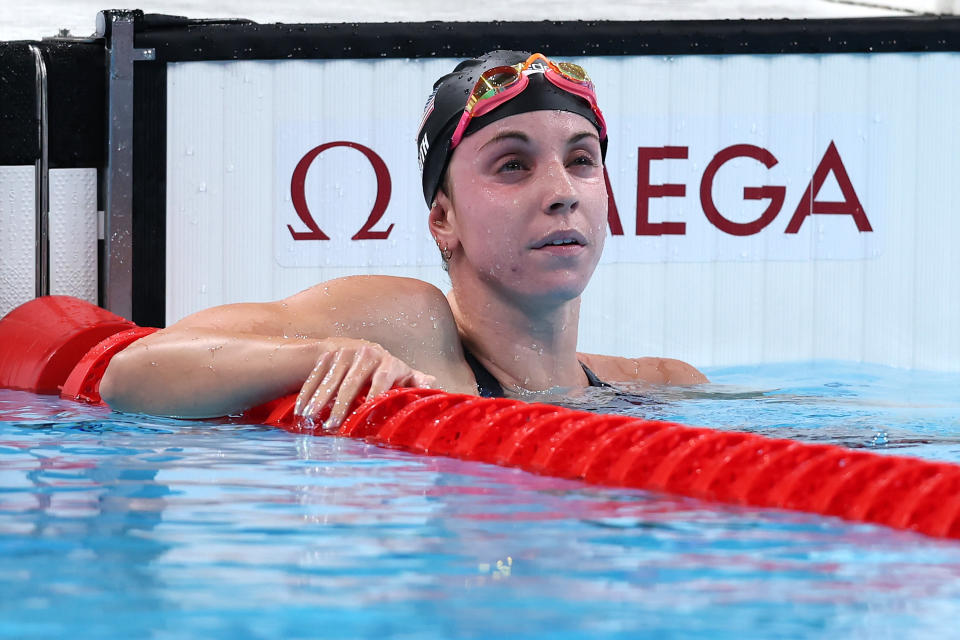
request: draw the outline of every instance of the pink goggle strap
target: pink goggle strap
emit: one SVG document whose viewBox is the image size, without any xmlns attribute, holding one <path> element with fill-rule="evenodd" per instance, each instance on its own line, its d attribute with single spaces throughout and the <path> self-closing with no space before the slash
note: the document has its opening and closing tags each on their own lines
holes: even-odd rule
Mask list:
<svg viewBox="0 0 960 640">
<path fill-rule="evenodd" d="M 466 107 L 451 138 L 450 151 L 459 145 L 471 120 L 475 117 L 479 117 L 487 113 L 521 93 L 529 84 L 529 80 L 525 73 L 521 75 L 517 82 L 510 85 L 490 98 L 478 100 L 471 109 Z M 563 90 L 585 99 L 590 105 L 598 120 L 600 127 L 600 140 L 605 139 L 607 129 L 604 117 L 597 104 L 595 92 L 588 86 L 569 79 L 551 68 L 543 73 L 551 83 Z"/>
</svg>

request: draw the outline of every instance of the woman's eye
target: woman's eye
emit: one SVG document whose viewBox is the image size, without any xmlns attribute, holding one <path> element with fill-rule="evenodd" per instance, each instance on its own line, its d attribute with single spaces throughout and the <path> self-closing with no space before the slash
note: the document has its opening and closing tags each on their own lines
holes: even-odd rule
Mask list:
<svg viewBox="0 0 960 640">
<path fill-rule="evenodd" d="M 504 161 L 500 165 L 499 170 L 508 172 L 515 171 L 521 171 L 526 169 L 526 165 L 520 160 L 515 158 Z"/>
<path fill-rule="evenodd" d="M 572 160 L 570 164 L 580 166 L 596 166 L 597 164 L 593 157 L 587 154 L 577 154 Z"/>
</svg>

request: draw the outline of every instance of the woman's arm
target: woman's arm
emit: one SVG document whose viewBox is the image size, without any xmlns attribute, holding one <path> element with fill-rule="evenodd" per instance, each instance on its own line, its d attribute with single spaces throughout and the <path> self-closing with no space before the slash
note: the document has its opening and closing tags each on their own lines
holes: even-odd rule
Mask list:
<svg viewBox="0 0 960 640">
<path fill-rule="evenodd" d="M 676 359 L 651 357 L 631 358 L 582 353 L 578 353 L 578 358 L 592 370 L 602 380 L 609 382 L 644 382 L 652 384 L 675 385 L 689 385 L 710 382 L 702 373 L 690 364 Z"/>
<path fill-rule="evenodd" d="M 128 411 L 184 417 L 207 417 L 228 415 L 296 391 L 311 372 L 320 353 L 320 346 L 316 341 L 253 334 L 248 332 L 206 329 L 197 327 L 178 328 L 174 326 L 135 342 L 112 359 L 101 382 L 101 395 L 114 409 Z"/>
<path fill-rule="evenodd" d="M 297 409 L 315 416 L 325 405 L 336 400 L 335 417 L 345 412 L 353 398 L 370 383 L 373 391 L 396 384 L 422 386 L 434 384 L 434 375 L 446 389 L 464 391 L 463 363 L 455 324 L 443 294 L 426 283 L 406 278 L 352 277 L 321 284 L 279 302 L 227 305 L 204 310 L 134 343 L 112 360 L 101 383 L 101 394 L 110 405 L 121 410 L 190 417 L 205 417 L 231 414 L 299 390 L 303 392 Z"/>
</svg>

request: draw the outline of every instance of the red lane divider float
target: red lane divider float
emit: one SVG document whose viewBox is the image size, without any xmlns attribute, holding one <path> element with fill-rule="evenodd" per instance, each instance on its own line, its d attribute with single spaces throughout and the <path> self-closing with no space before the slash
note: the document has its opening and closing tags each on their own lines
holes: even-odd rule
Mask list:
<svg viewBox="0 0 960 640">
<path fill-rule="evenodd" d="M 604 415 L 506 399 L 487 399 L 426 389 L 392 389 L 354 410 L 340 428 L 338 434 L 417 453 L 448 456 L 522 468 L 536 473 L 612 486 L 654 490 L 735 504 L 798 510 L 907 529 L 939 537 L 960 538 L 960 466 L 905 457 L 888 456 L 829 445 L 804 443 L 737 432 L 719 431 L 616 415 Z M 42 298 L 22 306 L 0 320 L 0 386 L 48 393 L 61 387 L 63 397 L 99 403 L 98 383 L 111 356 L 154 329 L 140 328 L 80 301 Z M 298 433 L 315 433 L 313 426 L 299 423 L 293 415 L 295 396 L 287 396 L 244 413 L 248 420 L 274 425 Z M 77 313 L 72 320 L 56 319 L 62 313 Z"/>
<path fill-rule="evenodd" d="M 61 397 L 71 400 L 93 404 L 103 404 L 99 392 L 100 383 L 107 366 L 114 355 L 142 337 L 154 333 L 157 328 L 136 327 L 124 330 L 110 336 L 98 343 L 85 354 L 73 368 L 63 384 L 60 393 Z"/>
<path fill-rule="evenodd" d="M 47 394 L 59 393 L 60 387 L 79 360 L 99 342 L 116 333 L 137 327 L 134 323 L 84 301 L 66 296 L 47 296 L 29 302 L 14 309 L 0 320 L 0 387 L 24 390 Z"/>
</svg>

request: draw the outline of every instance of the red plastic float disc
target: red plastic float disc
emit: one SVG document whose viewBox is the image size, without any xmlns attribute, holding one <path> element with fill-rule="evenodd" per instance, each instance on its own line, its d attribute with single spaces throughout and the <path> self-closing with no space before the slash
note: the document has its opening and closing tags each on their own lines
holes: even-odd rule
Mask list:
<svg viewBox="0 0 960 640">
<path fill-rule="evenodd" d="M 721 458 L 751 436 L 740 432 L 716 432 L 713 437 L 703 437 L 692 440 L 678 449 L 677 454 L 672 454 L 663 461 L 651 481 L 664 486 L 665 490 L 685 495 L 693 495 L 692 488 L 701 476 L 705 462 Z"/>
<path fill-rule="evenodd" d="M 571 469 L 574 477 L 581 478 L 593 484 L 606 484 L 610 482 L 609 476 L 612 468 L 622 452 L 633 445 L 641 442 L 655 433 L 673 426 L 669 423 L 659 423 L 638 419 L 634 419 L 604 433 L 585 449 Z"/>
<path fill-rule="evenodd" d="M 473 396 L 457 394 L 436 394 L 424 397 L 409 403 L 381 424 L 375 432 L 367 437 L 370 441 L 395 447 L 409 449 L 417 440 L 422 431 L 430 425 L 443 412 L 473 398 Z"/>
<path fill-rule="evenodd" d="M 811 505 L 825 500 L 824 491 L 832 495 L 835 489 L 828 486 L 830 479 L 845 472 L 857 458 L 857 453 L 838 447 L 833 447 L 822 455 L 802 462 L 779 479 L 767 494 L 767 498 L 781 507 L 802 510 L 811 510 Z"/>
<path fill-rule="evenodd" d="M 607 476 L 611 484 L 636 487 L 647 487 L 657 490 L 664 490 L 664 484 L 659 482 L 651 484 L 651 480 L 657 475 L 657 471 L 672 454 L 692 445 L 698 438 L 710 434 L 705 430 L 677 426 L 661 429 L 622 452 L 611 466 Z"/>
<path fill-rule="evenodd" d="M 359 438 L 366 438 L 375 434 L 382 423 L 408 404 L 422 397 L 445 393 L 438 390 L 419 388 L 400 388 L 387 391 L 376 398 L 366 403 L 349 415 L 338 431 L 338 435 Z"/>
<path fill-rule="evenodd" d="M 824 504 L 821 513 L 848 518 L 859 508 L 862 496 L 869 491 L 876 480 L 895 467 L 896 463 L 892 457 L 875 455 L 863 463 L 852 464 L 850 470 L 841 474 L 841 483 L 836 489 L 829 501 Z"/>
<path fill-rule="evenodd" d="M 451 455 L 461 436 L 465 425 L 474 424 L 495 412 L 507 407 L 515 406 L 516 401 L 503 398 L 491 399 L 475 397 L 469 399 L 445 412 L 440 416 L 434 419 L 422 429 L 416 440 L 410 447 L 411 451 L 436 455 Z"/>
<path fill-rule="evenodd" d="M 609 431 L 636 420 L 636 418 L 629 416 L 616 416 L 593 414 L 588 418 L 578 420 L 568 428 L 552 436 L 546 446 L 540 448 L 530 463 L 530 468 L 544 474 L 565 478 L 577 477 L 573 467 L 578 464 L 590 444 Z"/>
<path fill-rule="evenodd" d="M 903 529 L 918 528 L 919 524 L 919 517 L 929 511 L 929 505 L 935 502 L 943 502 L 943 496 L 956 495 L 955 488 L 960 480 L 960 470 L 957 466 L 943 464 L 940 472 L 923 483 L 904 500 L 898 505 L 896 510 L 890 517 L 889 526 Z"/>
<path fill-rule="evenodd" d="M 581 420 L 586 416 L 578 414 L 561 412 L 560 413 L 546 414 L 530 421 L 505 438 L 494 455 L 494 463 L 506 466 L 524 466 L 530 463 L 535 456 L 540 446 L 547 443 L 559 433 L 569 427 L 568 423 L 572 420 Z"/>
<path fill-rule="evenodd" d="M 493 463 L 496 459 L 496 453 L 501 444 L 517 430 L 530 422 L 543 416 L 560 413 L 562 409 L 554 406 L 539 404 L 527 404 L 517 400 L 515 406 L 499 410 L 470 425 L 464 425 L 464 432 L 453 452 L 454 456 L 477 461 Z"/>
</svg>

